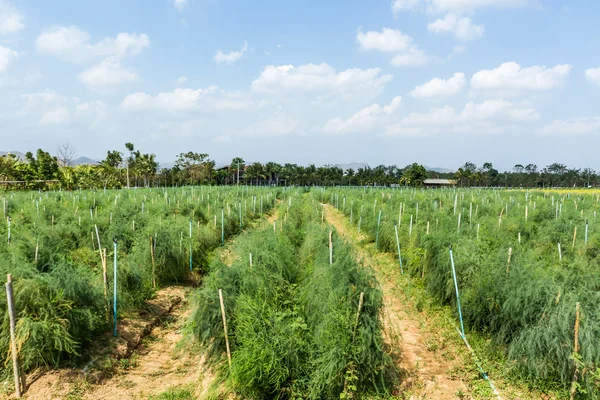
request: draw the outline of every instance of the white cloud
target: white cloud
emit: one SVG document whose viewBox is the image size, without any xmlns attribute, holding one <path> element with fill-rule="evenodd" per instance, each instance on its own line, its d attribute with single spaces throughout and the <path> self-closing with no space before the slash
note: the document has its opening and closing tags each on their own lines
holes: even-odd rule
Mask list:
<svg viewBox="0 0 600 400">
<path fill-rule="evenodd" d="M 173 2 L 176 8 L 180 11 L 182 11 L 187 5 L 187 0 L 173 0 Z"/>
<path fill-rule="evenodd" d="M 465 77 L 464 73 L 455 73 L 452 77 L 446 80 L 435 78 L 421 85 L 415 87 L 410 93 L 411 96 L 418 98 L 435 98 L 452 96 L 457 94 L 462 90 L 466 83 Z"/>
<path fill-rule="evenodd" d="M 112 86 L 124 83 L 134 82 L 140 79 L 137 74 L 124 68 L 118 60 L 109 58 L 96 65 L 95 65 L 81 73 L 78 77 L 79 81 L 90 87 Z"/>
<path fill-rule="evenodd" d="M 23 29 L 24 28 L 23 17 L 9 2 L 4 0 L 0 0 L 0 35 L 15 33 Z"/>
<path fill-rule="evenodd" d="M 413 38 L 404 34 L 398 30 L 387 28 L 383 28 L 381 32 L 371 31 L 364 33 L 359 29 L 357 36 L 357 41 L 361 50 L 369 51 L 373 50 L 388 53 L 395 54 L 390 63 L 395 67 L 414 66 L 424 65 L 429 61 L 429 57 L 413 43 Z"/>
<path fill-rule="evenodd" d="M 435 108 L 426 113 L 412 113 L 386 129 L 387 135 L 424 135 L 446 133 L 494 133 L 501 132 L 513 127 L 515 123 L 525 123 L 539 120 L 541 117 L 537 111 L 531 108 L 523 108 L 513 103 L 502 100 L 488 100 L 481 103 L 468 102 L 459 114 L 453 107 Z"/>
<path fill-rule="evenodd" d="M 507 62 L 494 69 L 488 70 L 482 70 L 475 73 L 471 79 L 471 86 L 475 89 L 490 90 L 547 90 L 560 86 L 570 73 L 572 66 L 568 64 L 560 64 L 548 69 L 546 66 L 535 66 L 523 68 L 518 64 L 514 62 Z"/>
<path fill-rule="evenodd" d="M 556 119 L 542 128 L 538 131 L 540 134 L 549 135 L 555 134 L 558 135 L 571 135 L 594 134 L 600 133 L 600 117 L 585 117 L 581 118 L 577 118 L 565 120 Z"/>
<path fill-rule="evenodd" d="M 13 61 L 18 58 L 18 53 L 15 51 L 7 47 L 1 46 L 0 47 L 0 73 L 4 72 Z"/>
<path fill-rule="evenodd" d="M 402 11 L 413 10 L 414 10 L 418 9 L 421 5 L 422 0 L 393 0 L 391 5 L 392 11 L 395 16 Z"/>
<path fill-rule="evenodd" d="M 182 76 L 178 78 L 177 81 L 178 84 L 183 84 L 187 82 L 188 80 L 189 79 L 185 76 Z"/>
<path fill-rule="evenodd" d="M 433 22 L 429 23 L 427 27 L 430 32 L 439 33 L 453 33 L 457 39 L 463 41 L 472 40 L 481 37 L 485 30 L 484 25 L 477 25 L 473 24 L 471 18 L 458 16 L 452 13 L 448 13 L 445 17 L 438 19 Z"/>
<path fill-rule="evenodd" d="M 364 33 L 359 29 L 356 38 L 362 50 L 374 50 L 391 53 L 403 52 L 409 50 L 413 41 L 412 37 L 404 34 L 398 30 L 387 28 L 383 28 L 381 34 L 380 32 L 370 31 Z"/>
<path fill-rule="evenodd" d="M 63 124 L 69 121 L 70 114 L 68 109 L 64 106 L 60 106 L 52 110 L 45 112 L 42 117 L 40 123 L 44 125 L 58 125 Z"/>
<path fill-rule="evenodd" d="M 364 132 L 378 128 L 385 122 L 386 118 L 392 116 L 400 108 L 403 99 L 399 96 L 394 98 L 390 104 L 383 107 L 378 104 L 373 104 L 360 110 L 347 119 L 337 118 L 333 118 L 328 121 L 323 128 L 323 131 L 330 133 L 339 133 Z"/>
<path fill-rule="evenodd" d="M 245 41 L 240 51 L 232 51 L 228 53 L 224 53 L 221 49 L 218 50 L 213 58 L 215 62 L 220 63 L 232 64 L 238 60 L 243 57 L 247 50 L 248 46 L 247 42 Z"/>
<path fill-rule="evenodd" d="M 392 75 L 382 75 L 380 68 L 364 69 L 356 68 L 338 72 L 326 63 L 320 64 L 304 64 L 296 67 L 292 65 L 275 66 L 271 65 L 264 68 L 260 76 L 252 82 L 252 90 L 259 93 L 282 94 L 292 92 L 306 93 L 324 97 L 333 97 L 337 99 L 347 99 L 353 97 L 361 97 L 380 93 L 388 82 L 392 80 Z"/>
<path fill-rule="evenodd" d="M 88 32 L 81 30 L 74 26 L 67 27 L 61 26 L 57 26 L 41 34 L 36 40 L 36 46 L 39 52 L 45 54 L 53 55 L 64 61 L 76 63 L 81 63 L 91 61 L 98 58 L 108 57 L 123 58 L 127 56 L 135 56 L 150 46 L 150 42 L 149 38 L 146 34 L 124 33 L 120 33 L 114 38 L 107 37 L 95 43 L 91 43 L 91 38 Z"/>
<path fill-rule="evenodd" d="M 598 85 L 600 85 L 600 68 L 590 68 L 585 70 L 585 76 L 587 80 L 594 83 Z"/>
</svg>

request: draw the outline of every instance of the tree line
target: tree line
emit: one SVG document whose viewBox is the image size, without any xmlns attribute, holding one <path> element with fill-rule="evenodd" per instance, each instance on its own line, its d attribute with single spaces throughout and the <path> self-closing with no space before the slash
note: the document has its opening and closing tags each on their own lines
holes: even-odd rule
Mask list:
<svg viewBox="0 0 600 400">
<path fill-rule="evenodd" d="M 540 169 L 536 164 L 516 164 L 512 170 L 501 172 L 488 162 L 479 167 L 471 162 L 467 162 L 456 171 L 448 173 L 429 171 L 417 162 L 402 168 L 395 165 L 382 165 L 346 170 L 334 165 L 317 166 L 313 164 L 306 166 L 289 163 L 261 162 L 247 163 L 240 157 L 234 158 L 229 165 L 217 168 L 215 162 L 205 153 L 188 152 L 179 154 L 175 163 L 171 168 L 160 168 L 154 154 L 139 152 L 132 143 L 125 143 L 124 151 L 108 150 L 106 157 L 96 165 L 72 165 L 75 153 L 70 145 L 61 145 L 55 157 L 40 148 L 35 154 L 28 152 L 23 159 L 11 154 L 0 156 L 0 184 L 7 188 L 43 189 L 52 188 L 72 189 L 174 186 L 209 184 L 216 185 L 249 184 L 253 185 L 338 186 L 422 186 L 427 178 L 444 178 L 453 180 L 458 186 L 505 187 L 578 187 L 600 186 L 600 175 L 590 168 L 580 169 L 568 168 L 565 164 L 555 163 Z"/>
</svg>

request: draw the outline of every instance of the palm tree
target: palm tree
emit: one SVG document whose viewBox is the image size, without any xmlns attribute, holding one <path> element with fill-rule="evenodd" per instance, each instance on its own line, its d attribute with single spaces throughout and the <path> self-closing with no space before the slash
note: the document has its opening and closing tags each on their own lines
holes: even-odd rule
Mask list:
<svg viewBox="0 0 600 400">
<path fill-rule="evenodd" d="M 269 185 L 271 185 L 276 176 L 278 181 L 278 174 L 280 173 L 282 166 L 274 162 L 267 162 L 264 167 L 264 171 L 269 180 Z"/>
<path fill-rule="evenodd" d="M 245 163 L 245 162 L 243 158 L 239 157 L 235 157 L 232 161 L 229 168 L 229 171 L 234 173 L 235 179 L 238 184 L 239 184 L 240 176 L 243 171 L 244 173 Z"/>
<path fill-rule="evenodd" d="M 249 179 L 256 179 L 256 185 L 258 185 L 259 184 L 259 180 L 265 179 L 265 173 L 264 168 L 262 164 L 258 162 L 255 162 L 247 167 L 246 172 L 247 175 Z"/>
</svg>

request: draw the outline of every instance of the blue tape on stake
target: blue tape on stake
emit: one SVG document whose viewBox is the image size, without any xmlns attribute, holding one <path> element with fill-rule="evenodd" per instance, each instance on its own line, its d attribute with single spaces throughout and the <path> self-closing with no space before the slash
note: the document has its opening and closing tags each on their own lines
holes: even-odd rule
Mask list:
<svg viewBox="0 0 600 400">
<path fill-rule="evenodd" d="M 462 313 L 461 308 L 459 293 L 456 274 L 453 256 L 452 247 L 450 245 L 449 250 L 450 255 L 453 277 L 456 294 L 457 304 L 461 329 L 461 335 L 464 339 L 465 335 Z"/>
</svg>

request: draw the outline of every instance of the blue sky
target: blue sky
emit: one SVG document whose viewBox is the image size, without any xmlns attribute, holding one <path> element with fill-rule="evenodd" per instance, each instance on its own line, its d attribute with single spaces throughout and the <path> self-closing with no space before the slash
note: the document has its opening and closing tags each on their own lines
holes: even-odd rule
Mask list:
<svg viewBox="0 0 600 400">
<path fill-rule="evenodd" d="M 416 161 L 429 166 L 455 168 L 467 161 L 490 162 L 504 170 L 518 163 L 544 166 L 553 162 L 600 169 L 600 160 L 596 155 L 600 140 L 600 27 L 600 2 L 589 0 L 480 0 L 306 1 L 302 2 L 207 0 L 126 0 L 82 1 L 0 0 L 0 150 L 34 151 L 39 146 L 53 153 L 61 142 L 69 141 L 81 155 L 102 159 L 108 149 L 122 149 L 127 141 L 169 163 L 182 151 L 206 152 L 222 163 L 238 155 L 249 161 L 294 162 L 298 164 L 360 162 L 405 165 Z"/>
</svg>

